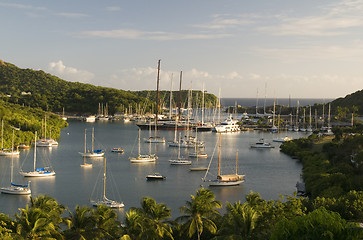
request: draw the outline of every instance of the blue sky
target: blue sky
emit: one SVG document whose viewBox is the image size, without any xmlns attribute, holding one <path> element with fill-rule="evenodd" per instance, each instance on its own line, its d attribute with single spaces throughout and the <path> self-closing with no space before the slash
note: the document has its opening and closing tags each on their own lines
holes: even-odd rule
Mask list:
<svg viewBox="0 0 363 240">
<path fill-rule="evenodd" d="M 341 1 L 325 0 L 288 1 L 278 0 L 273 1 L 219 0 L 176 1 L 172 0 L 136 0 L 132 1 L 100 0 L 66 0 L 58 1 L 0 0 L 0 18 L 2 25 L 0 36 L 0 59 L 23 68 L 41 69 L 68 81 L 75 81 L 126 90 L 156 90 L 157 61 L 161 58 L 161 89 L 169 90 L 173 81 L 173 90 L 178 90 L 179 82 L 179 72 L 183 71 L 183 89 L 202 89 L 203 83 L 208 92 L 218 95 L 220 88 L 221 97 L 238 97 L 243 98 L 261 96 L 285 98 L 290 96 L 294 98 L 339 98 L 363 88 L 363 0 L 345 0 Z"/>
</svg>

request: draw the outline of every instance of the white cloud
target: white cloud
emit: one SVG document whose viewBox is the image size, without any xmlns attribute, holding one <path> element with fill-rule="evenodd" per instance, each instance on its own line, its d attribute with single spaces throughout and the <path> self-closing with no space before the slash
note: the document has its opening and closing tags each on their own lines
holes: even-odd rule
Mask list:
<svg viewBox="0 0 363 240">
<path fill-rule="evenodd" d="M 104 30 L 84 31 L 80 33 L 80 37 L 91 37 L 106 38 L 129 39 L 153 40 L 176 40 L 199 39 L 210 39 L 221 38 L 231 36 L 230 34 L 206 34 L 202 33 L 194 34 L 187 34 L 170 32 L 156 31 L 144 31 L 129 29 L 118 29 L 116 30 Z"/>
<path fill-rule="evenodd" d="M 56 15 L 65 17 L 70 18 L 80 18 L 89 16 L 87 14 L 79 13 L 72 13 L 62 12 L 60 13 L 56 13 Z"/>
<path fill-rule="evenodd" d="M 274 35 L 322 36 L 335 36 L 348 34 L 349 30 L 353 28 L 362 27 L 363 25 L 363 17 L 362 13 L 363 7 L 363 1 L 361 0 L 354 1 L 346 0 L 331 4 L 323 8 L 318 8 L 321 10 L 316 15 L 292 17 L 280 15 L 275 18 L 281 23 L 271 26 L 265 26 L 258 28 L 261 31 L 268 32 Z"/>
<path fill-rule="evenodd" d="M 53 62 L 49 63 L 49 65 L 48 70 L 52 73 L 65 80 L 77 82 L 87 83 L 91 83 L 90 81 L 94 78 L 94 74 L 90 72 L 83 70 L 79 70 L 73 67 L 65 66 L 61 60 L 57 61 L 59 62 Z"/>
<path fill-rule="evenodd" d="M 121 8 L 117 6 L 110 6 L 105 8 L 107 9 L 105 10 L 110 11 L 120 11 Z"/>
</svg>

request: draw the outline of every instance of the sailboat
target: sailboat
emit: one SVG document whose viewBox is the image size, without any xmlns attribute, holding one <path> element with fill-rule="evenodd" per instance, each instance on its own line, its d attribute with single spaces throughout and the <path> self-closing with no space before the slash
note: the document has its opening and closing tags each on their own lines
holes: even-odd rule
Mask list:
<svg viewBox="0 0 363 240">
<path fill-rule="evenodd" d="M 159 91 L 160 73 L 160 61 L 162 60 L 159 60 L 158 63 L 157 82 L 157 104 L 156 108 L 155 125 L 155 136 L 151 136 L 151 120 L 149 123 L 149 130 L 150 134 L 149 135 L 149 139 L 146 139 L 145 142 L 150 143 L 165 143 L 165 138 L 157 135 L 158 117 L 160 105 L 160 95 Z"/>
<path fill-rule="evenodd" d="M 13 182 L 13 157 L 11 160 L 11 167 L 10 182 L 10 186 L 8 187 L 4 187 L 0 188 L 1 193 L 11 194 L 16 195 L 27 195 L 31 194 L 30 184 L 30 180 L 27 185 L 23 185 L 15 184 Z"/>
<path fill-rule="evenodd" d="M 143 154 L 139 153 L 141 152 L 140 138 L 141 130 L 139 127 L 138 144 L 138 155 L 135 157 L 129 157 L 130 162 L 133 163 L 142 163 L 155 162 L 158 157 L 154 154 L 151 154 L 151 146 L 149 146 L 149 154 Z"/>
<path fill-rule="evenodd" d="M 25 172 L 21 170 L 19 173 L 25 177 L 45 177 L 54 176 L 55 174 L 55 173 L 50 167 L 36 168 L 36 151 L 37 145 L 36 141 L 37 137 L 37 132 L 35 132 L 34 152 L 33 169 L 33 171 Z"/>
<path fill-rule="evenodd" d="M 195 158 L 199 159 L 197 158 L 207 158 L 208 156 L 208 154 L 199 150 L 198 151 L 197 144 L 195 144 L 195 148 L 194 152 L 189 154 L 189 157 Z M 198 129 L 197 128 L 195 129 L 196 133 L 195 139 L 197 142 L 197 133 Z"/>
<path fill-rule="evenodd" d="M 18 150 L 14 150 L 14 130 L 13 128 L 12 139 L 12 144 L 11 149 L 3 149 L 3 121 L 2 119 L 2 123 L 1 138 L 2 138 L 1 145 L 0 156 L 19 156 L 20 152 Z"/>
<path fill-rule="evenodd" d="M 217 179 L 212 180 L 208 180 L 209 186 L 235 186 L 240 184 L 245 181 L 244 180 L 245 175 L 238 175 L 237 171 L 238 159 L 238 151 L 236 154 L 236 163 L 235 172 L 234 174 L 224 175 L 221 174 L 221 134 L 219 134 L 219 155 L 218 168 L 218 172 Z M 206 181 L 206 177 L 209 171 L 209 166 L 208 169 L 203 179 Z"/>
<path fill-rule="evenodd" d="M 311 106 L 310 106 L 309 121 L 309 125 L 307 129 L 307 132 L 312 132 L 313 131 L 312 126 L 312 121 L 311 110 Z"/>
<path fill-rule="evenodd" d="M 181 139 L 181 135 L 179 132 L 179 144 L 178 155 L 177 159 L 173 159 L 169 160 L 170 164 L 173 165 L 191 165 L 192 163 L 191 161 L 187 159 L 180 156 L 180 151 Z"/>
<path fill-rule="evenodd" d="M 98 200 L 90 200 L 91 204 L 94 206 L 102 205 L 106 205 L 107 207 L 114 208 L 120 208 L 124 207 L 124 203 L 123 202 L 119 202 L 112 200 L 108 199 L 106 196 L 106 158 L 104 158 L 104 165 L 103 182 L 103 192 L 102 199 Z"/>
<path fill-rule="evenodd" d="M 86 128 L 85 131 L 85 138 L 84 151 L 83 153 L 79 152 L 83 157 L 93 158 L 94 157 L 103 157 L 104 155 L 104 151 L 100 149 L 96 150 L 94 150 L 94 128 L 92 128 L 92 144 L 91 151 L 87 151 L 86 138 Z"/>
</svg>

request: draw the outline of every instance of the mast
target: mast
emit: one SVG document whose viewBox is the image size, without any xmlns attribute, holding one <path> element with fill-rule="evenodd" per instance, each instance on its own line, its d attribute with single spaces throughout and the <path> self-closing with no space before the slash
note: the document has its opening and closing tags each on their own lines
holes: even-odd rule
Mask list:
<svg viewBox="0 0 363 240">
<path fill-rule="evenodd" d="M 4 123 L 2 118 L 1 129 L 1 150 L 3 150 L 3 131 Z"/>
<path fill-rule="evenodd" d="M 330 113 L 331 109 L 331 105 L 329 102 L 328 116 L 328 128 L 330 128 Z"/>
<path fill-rule="evenodd" d="M 272 124 L 274 128 L 275 126 L 275 98 L 274 100 L 273 113 L 273 124 Z"/>
<path fill-rule="evenodd" d="M 140 144 L 140 133 L 141 131 L 139 127 L 139 131 L 138 144 L 138 154 L 140 157 L 140 152 L 141 150 L 140 147 L 141 149 Z"/>
<path fill-rule="evenodd" d="M 160 95 L 159 90 L 160 74 L 160 61 L 162 60 L 158 60 L 158 64 L 157 81 L 157 99 L 156 104 L 157 102 L 156 111 L 155 128 L 155 137 L 156 135 L 156 130 L 158 118 L 158 114 L 160 106 Z"/>
<path fill-rule="evenodd" d="M 37 137 L 37 131 L 35 131 L 35 135 L 34 150 L 34 154 L 33 167 L 35 173 L 36 165 L 36 151 Z"/>
<path fill-rule="evenodd" d="M 105 192 L 106 184 L 106 156 L 104 159 L 104 167 L 103 182 L 103 200 L 107 199 L 106 198 Z"/>
<path fill-rule="evenodd" d="M 257 87 L 257 91 L 256 102 L 256 116 L 258 113 L 258 89 Z"/>
<path fill-rule="evenodd" d="M 85 129 L 85 135 L 84 140 L 85 144 L 84 145 L 84 152 L 85 154 L 87 150 L 86 147 L 86 127 Z"/>
<path fill-rule="evenodd" d="M 219 153 L 218 168 L 218 176 L 220 176 L 220 172 L 221 158 L 221 132 L 219 135 Z"/>
<path fill-rule="evenodd" d="M 181 138 L 181 133 L 179 133 L 179 139 L 178 152 L 178 161 L 180 158 L 180 152 Z"/>
<path fill-rule="evenodd" d="M 171 80 L 170 95 L 169 110 L 169 118 L 171 121 L 172 115 L 172 96 L 173 80 L 173 72 L 172 74 Z"/>
<path fill-rule="evenodd" d="M 236 156 L 236 166 L 235 170 L 236 168 L 236 173 L 234 174 L 238 175 L 237 169 L 238 167 L 237 168 L 238 164 L 238 151 L 237 149 Z"/>
<path fill-rule="evenodd" d="M 179 94 L 179 101 L 178 99 L 179 104 L 178 102 L 179 107 L 178 112 L 179 110 L 178 115 L 179 119 L 181 119 L 181 113 L 182 97 L 182 89 L 181 91 L 182 83 L 182 71 L 180 71 L 180 79 Z"/>
<path fill-rule="evenodd" d="M 93 154 L 94 148 L 94 128 L 92 128 L 92 146 L 91 151 Z"/>
<path fill-rule="evenodd" d="M 204 104 L 205 106 L 204 100 L 205 102 L 204 95 L 204 90 L 205 92 L 204 88 L 204 84 L 203 82 L 203 87 L 202 92 L 203 90 L 202 95 L 202 111 L 201 109 L 202 117 L 201 115 L 202 119 L 201 121 L 202 123 L 202 127 L 204 124 L 204 106 L 205 108 Z"/>
<path fill-rule="evenodd" d="M 11 151 L 13 154 L 14 150 L 14 130 L 13 128 L 12 139 Z"/>
</svg>

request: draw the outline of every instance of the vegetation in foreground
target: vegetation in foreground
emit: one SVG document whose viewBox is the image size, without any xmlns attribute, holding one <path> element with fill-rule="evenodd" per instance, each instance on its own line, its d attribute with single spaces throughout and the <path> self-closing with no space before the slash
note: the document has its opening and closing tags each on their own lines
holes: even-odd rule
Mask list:
<svg viewBox="0 0 363 240">
<path fill-rule="evenodd" d="M 162 203 L 158 203 L 150 197 L 144 197 L 141 201 L 140 207 L 133 207 L 126 212 L 121 224 L 115 211 L 105 206 L 94 208 L 86 206 L 78 206 L 72 211 L 60 204 L 53 198 L 41 195 L 36 198 L 31 198 L 29 205 L 22 209 L 12 218 L 4 214 L 0 214 L 0 239 L 120 239 L 124 240 L 133 239 L 216 239 L 312 239 L 363 239 L 363 231 L 354 218 L 346 219 L 342 217 L 344 209 L 328 210 L 337 201 L 345 201 L 339 199 L 331 198 L 322 205 L 304 198 L 289 197 L 275 201 L 268 201 L 261 199 L 258 193 L 251 193 L 246 196 L 246 202 L 227 203 L 225 215 L 221 215 L 218 210 L 222 207 L 221 203 L 215 199 L 214 193 L 208 189 L 200 188 L 180 210 L 183 215 L 171 221 L 171 209 Z M 350 192 L 356 204 L 363 203 L 363 192 Z M 363 213 L 362 208 L 359 215 Z"/>
</svg>

